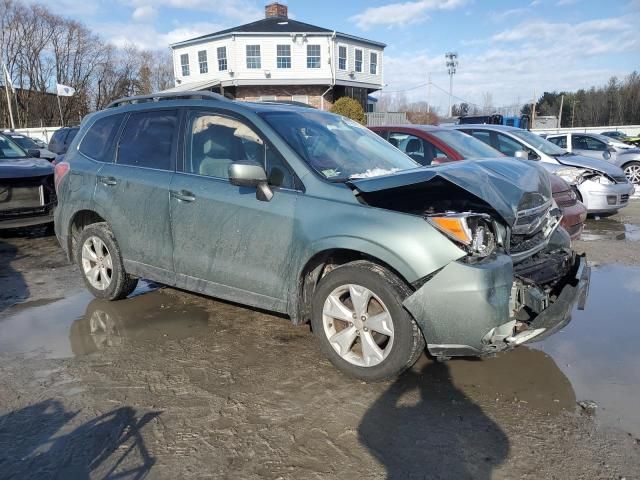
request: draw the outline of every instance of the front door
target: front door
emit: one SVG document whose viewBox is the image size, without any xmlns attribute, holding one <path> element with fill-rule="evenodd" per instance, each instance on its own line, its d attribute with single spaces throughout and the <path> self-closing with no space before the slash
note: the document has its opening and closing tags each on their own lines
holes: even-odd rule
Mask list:
<svg viewBox="0 0 640 480">
<path fill-rule="evenodd" d="M 105 164 L 98 173 L 95 201 L 104 206 L 111 216 L 108 220 L 120 248 L 126 266 L 133 274 L 150 267 L 173 276 L 172 242 L 169 218 L 169 185 L 174 172 L 178 119 L 178 110 L 153 110 L 144 112 L 131 113 L 128 117 L 117 145 L 115 163 Z M 156 277 L 157 280 L 171 282 L 165 276 Z"/>
<path fill-rule="evenodd" d="M 190 289 L 264 308 L 283 311 L 286 307 L 287 287 L 290 270 L 295 209 L 298 193 L 293 174 L 277 151 L 262 138 L 250 125 L 239 119 L 214 111 L 193 110 L 187 116 L 183 167 L 172 180 L 170 206 L 174 246 L 174 263 L 178 284 Z M 233 186 L 228 179 L 228 167 L 233 161 L 252 160 L 265 166 L 274 195 L 270 202 L 256 199 L 256 188 Z"/>
</svg>

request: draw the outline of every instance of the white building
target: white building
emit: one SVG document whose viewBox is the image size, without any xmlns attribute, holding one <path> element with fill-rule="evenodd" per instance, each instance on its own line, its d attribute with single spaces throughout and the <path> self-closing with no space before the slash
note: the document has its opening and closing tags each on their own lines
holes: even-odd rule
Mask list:
<svg viewBox="0 0 640 480">
<path fill-rule="evenodd" d="M 385 44 L 289 19 L 286 5 L 271 3 L 265 7 L 265 19 L 173 44 L 172 48 L 176 86 L 168 91 L 203 90 L 218 91 L 239 100 L 290 100 L 303 102 L 326 110 L 338 97 L 347 96 L 357 99 L 366 110 L 368 94 L 383 88 L 383 52 Z"/>
</svg>

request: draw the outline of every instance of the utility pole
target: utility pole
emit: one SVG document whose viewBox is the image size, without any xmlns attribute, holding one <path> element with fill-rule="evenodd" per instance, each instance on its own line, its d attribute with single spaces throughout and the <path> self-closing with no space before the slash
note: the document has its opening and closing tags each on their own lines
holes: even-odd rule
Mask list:
<svg viewBox="0 0 640 480">
<path fill-rule="evenodd" d="M 445 55 L 447 68 L 450 79 L 449 100 L 449 104 L 448 115 L 450 119 L 452 115 L 452 95 L 453 75 L 456 73 L 458 65 L 458 52 L 447 52 Z"/>
<path fill-rule="evenodd" d="M 537 101 L 535 90 L 535 88 L 534 87 L 533 95 L 531 113 L 531 127 L 529 128 L 535 128 L 535 109 Z"/>
<path fill-rule="evenodd" d="M 563 107 L 564 95 L 561 96 L 561 101 L 559 113 L 558 118 L 557 127 L 558 129 L 562 127 L 561 126 Z"/>
<path fill-rule="evenodd" d="M 6 96 L 9 114 L 10 116 L 11 129 L 15 131 L 15 124 L 13 115 L 12 106 L 9 93 L 9 87 L 13 90 L 13 86 L 9 77 L 8 76 L 8 71 L 2 58 L 2 66 L 3 70 L 4 78 L 5 79 L 4 84 Z"/>
<path fill-rule="evenodd" d="M 431 109 L 430 107 L 431 95 L 431 75 L 429 72 L 428 77 L 428 82 L 427 101 L 427 113 L 430 113 Z"/>
</svg>

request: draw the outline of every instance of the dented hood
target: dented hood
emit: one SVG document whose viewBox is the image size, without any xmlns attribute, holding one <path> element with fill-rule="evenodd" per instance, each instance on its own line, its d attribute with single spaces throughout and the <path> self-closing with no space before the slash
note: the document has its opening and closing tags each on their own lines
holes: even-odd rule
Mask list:
<svg viewBox="0 0 640 480">
<path fill-rule="evenodd" d="M 426 167 L 401 171 L 390 175 L 368 178 L 350 180 L 349 184 L 361 193 L 380 192 L 386 190 L 393 194 L 392 190 L 406 186 L 431 182 L 441 179 L 449 182 L 467 191 L 490 205 L 510 225 L 514 225 L 518 210 L 530 208 L 549 201 L 552 197 L 549 175 L 545 170 L 534 163 L 515 159 L 502 158 L 500 159 L 490 159 L 452 162 L 432 167 Z"/>
</svg>

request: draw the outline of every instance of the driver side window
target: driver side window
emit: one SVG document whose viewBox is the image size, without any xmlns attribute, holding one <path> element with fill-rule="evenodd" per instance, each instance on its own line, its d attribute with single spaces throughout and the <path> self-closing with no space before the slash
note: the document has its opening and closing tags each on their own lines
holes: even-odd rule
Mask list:
<svg viewBox="0 0 640 480">
<path fill-rule="evenodd" d="M 192 112 L 189 117 L 188 130 L 189 134 L 187 139 L 184 171 L 188 173 L 224 179 L 228 179 L 228 169 L 230 164 L 239 161 L 251 161 L 261 164 L 265 169 L 270 185 L 277 187 L 294 188 L 294 177 L 279 153 L 267 145 L 263 140 L 251 127 L 236 119 L 211 113 L 201 112 Z"/>
</svg>

